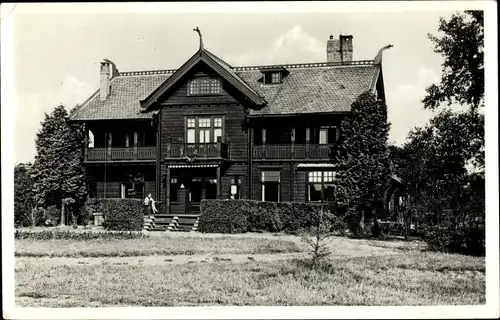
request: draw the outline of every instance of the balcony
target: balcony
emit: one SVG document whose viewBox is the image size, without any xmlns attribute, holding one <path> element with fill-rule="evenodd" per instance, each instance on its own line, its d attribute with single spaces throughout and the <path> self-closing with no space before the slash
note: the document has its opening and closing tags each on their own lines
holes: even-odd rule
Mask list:
<svg viewBox="0 0 500 320">
<path fill-rule="evenodd" d="M 172 159 L 177 159 L 181 158 L 185 156 L 190 158 L 213 159 L 229 159 L 229 143 L 224 143 L 220 142 L 214 143 L 167 143 L 167 158 Z"/>
<path fill-rule="evenodd" d="M 257 145 L 253 147 L 253 159 L 282 159 L 286 160 L 291 159 L 330 159 L 334 144 L 301 144 L 297 145 Z"/>
<path fill-rule="evenodd" d="M 156 147 L 152 146 L 153 147 L 122 147 L 100 148 L 90 148 L 86 149 L 85 161 L 92 161 L 131 161 L 156 160 Z"/>
</svg>

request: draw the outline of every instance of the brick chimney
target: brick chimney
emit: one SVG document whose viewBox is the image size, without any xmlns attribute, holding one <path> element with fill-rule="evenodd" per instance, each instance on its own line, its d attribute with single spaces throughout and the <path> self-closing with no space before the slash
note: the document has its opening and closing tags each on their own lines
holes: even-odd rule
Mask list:
<svg viewBox="0 0 500 320">
<path fill-rule="evenodd" d="M 111 88 L 110 83 L 111 79 L 115 77 L 118 74 L 118 70 L 113 62 L 107 59 L 105 59 L 101 62 L 100 71 L 100 99 L 101 101 L 105 101 L 109 95 L 110 93 Z"/>
<path fill-rule="evenodd" d="M 331 34 L 328 41 L 327 40 L 327 45 L 326 49 L 327 53 L 327 62 L 334 62 L 338 63 L 351 62 L 353 57 L 353 41 L 352 43 L 353 35 L 339 35 L 339 39 L 334 39 Z"/>
</svg>

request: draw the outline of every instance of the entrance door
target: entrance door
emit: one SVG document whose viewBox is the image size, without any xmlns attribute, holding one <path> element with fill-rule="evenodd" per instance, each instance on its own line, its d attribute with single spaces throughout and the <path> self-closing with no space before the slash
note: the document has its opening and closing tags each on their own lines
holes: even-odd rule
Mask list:
<svg viewBox="0 0 500 320">
<path fill-rule="evenodd" d="M 188 213 L 199 213 L 200 211 L 200 204 L 203 197 L 203 186 L 202 181 L 204 181 L 200 178 L 192 178 L 191 182 L 187 191 L 188 192 L 187 197 L 187 203 L 186 208 Z"/>
</svg>

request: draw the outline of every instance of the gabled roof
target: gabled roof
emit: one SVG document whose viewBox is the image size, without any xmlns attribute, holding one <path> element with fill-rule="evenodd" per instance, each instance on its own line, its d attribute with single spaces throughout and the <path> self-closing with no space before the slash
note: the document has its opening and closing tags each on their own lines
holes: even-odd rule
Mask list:
<svg viewBox="0 0 500 320">
<path fill-rule="evenodd" d="M 373 90 L 380 73 L 380 65 L 374 65 L 372 61 L 353 61 L 349 63 L 319 63 L 257 66 L 233 67 L 207 50 L 202 49 L 195 54 L 179 70 L 162 70 L 127 72 L 121 72 L 111 80 L 111 93 L 105 101 L 100 101 L 98 91 L 72 112 L 69 118 L 73 121 L 101 120 L 106 119 L 148 119 L 152 117 L 152 112 L 146 112 L 163 93 L 180 79 L 190 68 L 200 61 L 204 61 L 257 105 L 263 107 L 250 110 L 249 116 L 253 117 L 268 116 L 277 116 L 318 113 L 340 113 L 349 112 L 351 105 L 359 95 L 369 90 Z M 285 68 L 289 73 L 283 80 L 283 84 L 263 85 L 261 69 Z"/>
<path fill-rule="evenodd" d="M 163 94 L 182 78 L 186 73 L 201 61 L 205 62 L 210 67 L 216 71 L 219 75 L 239 90 L 256 105 L 263 105 L 266 101 L 259 95 L 247 84 L 239 77 L 235 74 L 231 66 L 205 49 L 201 49 L 196 53 L 170 77 L 147 97 L 141 101 L 141 106 L 147 110 L 149 108 L 157 101 L 159 97 Z"/>
</svg>

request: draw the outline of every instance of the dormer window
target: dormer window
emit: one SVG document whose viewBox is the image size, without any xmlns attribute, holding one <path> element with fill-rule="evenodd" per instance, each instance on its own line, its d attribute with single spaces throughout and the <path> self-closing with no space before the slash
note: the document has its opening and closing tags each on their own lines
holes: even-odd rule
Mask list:
<svg viewBox="0 0 500 320">
<path fill-rule="evenodd" d="M 189 82 L 189 86 L 188 95 L 216 95 L 221 94 L 221 83 L 219 79 L 199 78 L 201 79 L 194 79 Z"/>
<path fill-rule="evenodd" d="M 261 70 L 261 71 L 264 75 L 263 80 L 263 84 L 278 84 L 282 83 L 283 78 L 287 76 L 289 72 L 285 69 L 281 67 L 276 67 L 278 68 L 270 68 Z"/>
</svg>

